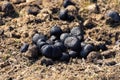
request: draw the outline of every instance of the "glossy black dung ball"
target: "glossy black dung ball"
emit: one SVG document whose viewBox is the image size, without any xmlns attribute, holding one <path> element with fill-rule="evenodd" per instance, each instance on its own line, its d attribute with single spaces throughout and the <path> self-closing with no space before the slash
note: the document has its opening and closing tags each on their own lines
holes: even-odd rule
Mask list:
<svg viewBox="0 0 120 80">
<path fill-rule="evenodd" d="M 49 38 L 50 41 L 54 41 L 57 40 L 57 37 L 53 35 Z"/>
<path fill-rule="evenodd" d="M 67 37 L 64 42 L 64 44 L 66 47 L 71 49 L 75 51 L 79 51 L 81 48 L 81 43 L 77 37 L 73 36 L 69 37 Z"/>
<path fill-rule="evenodd" d="M 78 53 L 75 51 L 70 50 L 69 53 L 69 54 L 71 58 L 75 58 L 78 57 Z"/>
<path fill-rule="evenodd" d="M 62 58 L 61 56 L 60 61 L 69 62 L 70 58 L 69 54 L 65 53 L 62 53 Z"/>
<path fill-rule="evenodd" d="M 85 58 L 86 58 L 89 53 L 94 50 L 94 46 L 91 44 L 86 44 L 82 49 L 80 52 L 80 57 Z"/>
<path fill-rule="evenodd" d="M 44 41 L 40 41 L 42 40 L 40 38 L 37 42 L 37 46 L 40 50 L 42 46 L 48 44 Z"/>
<path fill-rule="evenodd" d="M 59 17 L 60 20 L 68 20 L 68 10 L 62 10 L 64 9 L 60 10 Z"/>
<path fill-rule="evenodd" d="M 120 17 L 118 12 L 110 10 L 111 11 L 108 11 L 106 15 L 113 20 L 113 21 L 118 22 L 120 21 Z"/>
<path fill-rule="evenodd" d="M 32 41 L 35 45 L 40 38 L 42 41 L 46 41 L 46 37 L 42 34 L 39 34 L 38 33 L 34 34 L 34 36 L 32 37 Z"/>
<path fill-rule="evenodd" d="M 41 51 L 42 55 L 48 58 L 52 58 L 52 53 L 53 49 L 52 45 L 47 44 L 47 45 L 42 46 Z"/>
<path fill-rule="evenodd" d="M 64 8 L 65 8 L 70 5 L 75 5 L 75 3 L 74 3 L 70 0 L 64 0 L 63 4 Z"/>
<path fill-rule="evenodd" d="M 61 55 L 62 57 L 62 52 L 60 48 L 56 46 L 53 46 L 52 57 L 53 60 L 57 60 L 60 59 Z"/>
<path fill-rule="evenodd" d="M 58 38 L 59 38 L 63 31 L 62 31 L 60 27 L 56 26 L 53 26 L 50 31 L 50 35 L 53 35 L 57 37 Z"/>
<path fill-rule="evenodd" d="M 26 52 L 28 50 L 29 44 L 28 43 L 24 43 L 20 49 L 20 52 Z"/>
<path fill-rule="evenodd" d="M 60 37 L 60 40 L 64 42 L 65 39 L 70 36 L 69 33 L 62 33 Z"/>
<path fill-rule="evenodd" d="M 70 32 L 72 35 L 79 36 L 83 36 L 83 32 L 84 33 L 82 29 L 79 27 L 73 27 Z"/>
<path fill-rule="evenodd" d="M 55 44 L 54 45 L 60 48 L 62 52 L 65 52 L 67 48 L 66 48 L 62 42 L 55 42 Z"/>
</svg>

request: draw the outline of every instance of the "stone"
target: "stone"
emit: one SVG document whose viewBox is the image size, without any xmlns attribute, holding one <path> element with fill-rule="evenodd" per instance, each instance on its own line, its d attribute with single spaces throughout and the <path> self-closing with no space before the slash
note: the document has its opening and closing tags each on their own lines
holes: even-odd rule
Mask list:
<svg viewBox="0 0 120 80">
<path fill-rule="evenodd" d="M 87 7 L 87 9 L 92 13 L 99 13 L 99 6 L 96 4 L 92 4 Z"/>
</svg>

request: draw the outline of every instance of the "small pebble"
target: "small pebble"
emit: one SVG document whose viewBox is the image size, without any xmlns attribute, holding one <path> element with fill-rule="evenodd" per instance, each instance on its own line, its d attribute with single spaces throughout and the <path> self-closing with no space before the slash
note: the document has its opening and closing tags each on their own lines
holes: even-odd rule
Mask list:
<svg viewBox="0 0 120 80">
<path fill-rule="evenodd" d="M 90 12 L 95 13 L 99 13 L 99 6 L 96 4 L 92 4 L 87 7 L 87 8 Z"/>
<path fill-rule="evenodd" d="M 0 35 L 3 35 L 4 34 L 4 30 L 0 30 Z"/>
</svg>

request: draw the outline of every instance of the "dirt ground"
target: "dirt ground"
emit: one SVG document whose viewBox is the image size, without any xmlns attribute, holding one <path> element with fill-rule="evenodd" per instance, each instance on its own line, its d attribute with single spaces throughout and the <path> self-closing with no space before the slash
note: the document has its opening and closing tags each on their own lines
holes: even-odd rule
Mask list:
<svg viewBox="0 0 120 80">
<path fill-rule="evenodd" d="M 70 22 L 59 20 L 58 16 L 60 9 L 63 9 L 63 0 L 13 0 L 9 0 L 12 4 L 16 13 L 11 16 L 4 16 L 6 13 L 1 10 L 1 6 L 5 3 L 4 0 L 0 0 L 0 80 L 120 80 L 120 42 L 119 44 L 115 44 L 117 40 L 120 40 L 120 26 L 118 22 L 117 24 L 119 25 L 114 24 L 111 26 L 108 24 L 106 24 L 106 19 L 105 15 L 108 10 L 114 10 L 120 13 L 120 1 L 118 0 L 97 0 L 97 4 L 99 8 L 98 12 L 96 14 L 96 9 L 90 7 L 90 6 L 96 4 L 88 1 L 90 0 L 73 0 L 73 2 L 77 5 L 67 8 L 74 14 L 76 18 L 74 21 Z M 88 60 L 80 59 L 71 59 L 69 63 L 59 62 L 54 62 L 54 64 L 49 66 L 41 65 L 41 56 L 40 58 L 36 60 L 32 60 L 26 57 L 24 54 L 29 54 L 29 52 L 23 53 L 20 52 L 20 48 L 23 43 L 26 42 L 32 45 L 32 37 L 35 32 L 41 32 L 45 34 L 46 35 L 48 35 L 50 28 L 55 25 L 59 25 L 63 30 L 74 27 L 79 25 L 80 24 L 86 25 L 88 24 L 92 24 L 92 28 L 87 27 L 83 26 L 85 33 L 85 38 L 86 42 L 91 43 L 97 44 L 98 43 L 106 43 L 107 45 L 108 50 L 104 51 L 96 51 L 97 54 L 101 54 L 102 55 L 102 59 L 98 59 L 93 62 L 92 62 L 87 59 Z M 26 10 L 31 6 L 39 6 L 40 10 L 40 12 L 36 15 L 32 15 L 28 14 Z M 18 3 L 17 2 L 17 1 L 22 1 Z M 80 18 L 77 17 L 80 16 Z"/>
</svg>

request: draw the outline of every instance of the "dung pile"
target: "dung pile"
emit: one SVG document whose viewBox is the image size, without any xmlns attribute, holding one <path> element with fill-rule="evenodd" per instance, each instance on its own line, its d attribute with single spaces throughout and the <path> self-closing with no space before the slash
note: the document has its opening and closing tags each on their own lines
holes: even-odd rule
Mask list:
<svg viewBox="0 0 120 80">
<path fill-rule="evenodd" d="M 32 38 L 32 42 L 34 46 L 34 47 L 30 49 L 31 53 L 28 57 L 37 58 L 41 56 L 43 56 L 47 58 L 42 60 L 43 64 L 45 61 L 45 63 L 47 62 L 47 64 L 51 59 L 51 63 L 53 61 L 60 61 L 69 62 L 70 58 L 77 58 L 82 59 L 82 58 L 86 59 L 90 57 L 92 54 L 92 57 L 97 58 L 101 58 L 101 55 L 99 54 L 97 54 L 93 51 L 100 51 L 100 50 L 104 51 L 108 49 L 107 47 L 107 43 L 101 43 L 96 45 L 96 43 L 90 43 L 86 41 L 89 41 L 88 38 L 84 38 L 85 31 L 84 33 L 85 26 L 87 28 L 91 28 L 94 26 L 93 24 L 89 22 L 89 20 L 86 22 L 79 22 L 79 26 L 75 26 L 71 29 L 64 31 L 58 25 L 54 25 L 50 30 L 48 34 L 49 35 L 44 35 L 43 33 L 39 32 L 35 33 Z M 63 8 L 59 10 L 58 18 L 63 21 L 71 22 L 75 20 L 79 21 L 78 11 L 75 3 L 70 0 L 64 0 L 63 4 Z M 114 11 L 111 10 L 107 12 L 105 17 L 106 19 L 106 24 L 113 25 L 109 23 L 119 23 L 120 21 L 120 17 L 118 13 Z M 40 8 L 36 6 L 33 7 L 35 8 L 28 8 L 27 10 L 28 14 L 37 15 L 39 12 Z M 93 8 L 91 5 L 88 9 L 91 12 L 93 12 L 97 14 L 99 13 L 99 8 L 96 3 Z M 28 49 L 30 44 L 24 43 L 20 50 L 22 52 L 26 52 Z M 93 1 L 92 1 L 93 3 L 95 2 Z M 29 51 L 28 55 L 30 53 Z M 46 61 L 48 60 L 48 62 Z"/>
</svg>

